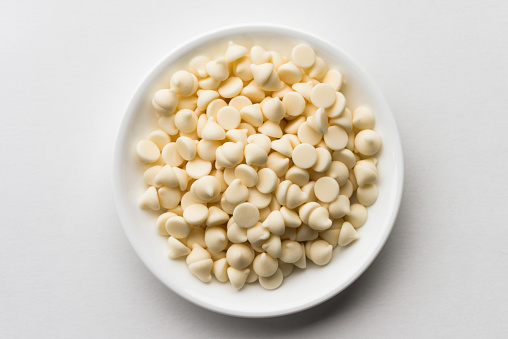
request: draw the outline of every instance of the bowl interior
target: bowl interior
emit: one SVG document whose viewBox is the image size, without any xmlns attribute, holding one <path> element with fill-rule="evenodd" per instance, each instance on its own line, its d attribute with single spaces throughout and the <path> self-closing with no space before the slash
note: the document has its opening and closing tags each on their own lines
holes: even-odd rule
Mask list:
<svg viewBox="0 0 508 339">
<path fill-rule="evenodd" d="M 116 202 L 122 224 L 129 239 L 137 253 L 153 273 L 167 286 L 185 298 L 203 307 L 219 312 L 236 316 L 263 317 L 293 313 L 313 306 L 333 296 L 348 286 L 368 267 L 383 246 L 390 232 L 399 207 L 402 188 L 402 156 L 399 136 L 391 113 L 380 92 L 366 73 L 343 51 L 313 36 L 288 28 L 260 26 L 244 26 L 221 30 L 196 39 L 172 52 L 158 64 L 138 89 L 127 109 L 119 134 L 115 151 L 115 160 L 113 177 Z M 208 284 L 202 283 L 189 272 L 183 259 L 175 261 L 167 258 L 167 238 L 159 235 L 155 227 L 155 221 L 159 213 L 152 213 L 140 209 L 136 203 L 146 187 L 142 179 L 142 173 L 148 166 L 141 164 L 135 154 L 135 144 L 157 128 L 157 120 L 151 105 L 151 98 L 157 89 L 169 87 L 170 76 L 175 71 L 186 67 L 192 57 L 201 54 L 214 58 L 224 53 L 229 39 L 249 47 L 258 44 L 269 50 L 273 50 L 290 57 L 292 47 L 304 41 L 314 47 L 318 55 L 324 58 L 330 67 L 338 69 L 343 73 L 345 82 L 342 90 L 351 109 L 361 105 L 369 106 L 376 115 L 376 130 L 382 138 L 383 145 L 378 157 L 379 182 L 378 186 L 379 196 L 377 202 L 368 209 L 369 216 L 366 224 L 359 229 L 360 239 L 346 248 L 336 248 L 331 262 L 322 268 L 311 264 L 304 270 L 297 269 L 285 279 L 281 287 L 273 291 L 264 290 L 259 284 L 248 284 L 241 291 L 237 291 L 228 283 L 223 284 L 214 279 Z"/>
</svg>

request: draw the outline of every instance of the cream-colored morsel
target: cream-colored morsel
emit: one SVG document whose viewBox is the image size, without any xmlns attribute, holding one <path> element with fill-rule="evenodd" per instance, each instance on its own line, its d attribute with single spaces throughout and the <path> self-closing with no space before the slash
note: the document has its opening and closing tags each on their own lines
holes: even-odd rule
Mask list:
<svg viewBox="0 0 508 339">
<path fill-rule="evenodd" d="M 293 48 L 291 56 L 292 60 L 297 66 L 305 69 L 310 67 L 314 64 L 316 56 L 313 48 L 306 44 L 299 44 Z"/>
<path fill-rule="evenodd" d="M 253 204 L 248 202 L 244 202 L 235 207 L 233 214 L 233 219 L 237 225 L 243 228 L 248 228 L 254 226 L 258 222 L 259 218 L 259 211 L 257 207 Z"/>
<path fill-rule="evenodd" d="M 378 152 L 381 146 L 381 139 L 379 135 L 374 131 L 369 129 L 366 129 L 359 132 L 356 136 L 354 140 L 354 144 L 357 150 L 362 154 L 367 156 L 371 156 Z"/>
<path fill-rule="evenodd" d="M 159 158 L 161 154 L 161 152 L 159 148 L 153 141 L 149 140 L 142 140 L 137 144 L 136 149 L 137 154 L 140 160 L 147 163 L 152 163 L 156 162 Z"/>
<path fill-rule="evenodd" d="M 173 114 L 178 104 L 178 97 L 177 93 L 175 89 L 159 89 L 154 95 L 152 101 L 152 105 L 158 114 L 163 116 Z"/>
<path fill-rule="evenodd" d="M 292 159 L 295 165 L 303 169 L 308 169 L 315 165 L 317 158 L 317 153 L 315 148 L 311 144 L 303 143 L 297 146 L 293 149 Z"/>
<path fill-rule="evenodd" d="M 185 96 L 183 97 L 189 96 L 195 93 L 197 89 L 198 85 L 198 80 L 196 76 L 190 72 L 183 70 L 175 72 L 171 78 L 170 83 L 170 87 L 174 89 L 178 95 Z"/>
<path fill-rule="evenodd" d="M 261 45 L 246 46 L 230 41 L 223 50 L 224 55 L 200 55 L 191 59 L 187 68 L 178 70 L 169 77 L 168 87 L 157 90 L 152 97 L 152 105 L 157 117 L 158 128 L 136 144 L 136 154 L 145 167 L 142 180 L 147 185 L 138 202 L 141 208 L 160 212 L 156 222 L 156 232 L 167 238 L 169 259 L 184 258 L 190 272 L 203 282 L 210 282 L 214 276 L 220 282 L 229 281 L 234 289 L 242 289 L 245 284 L 258 281 L 264 289 L 277 289 L 296 267 L 306 269 L 308 259 L 318 265 L 325 265 L 331 260 L 336 246 L 347 246 L 360 237 L 357 229 L 367 222 L 368 209 L 378 198 L 378 175 L 376 155 L 381 147 L 381 138 L 375 130 L 375 113 L 367 106 L 351 107 L 341 91 L 344 81 L 342 73 L 336 69 L 329 69 L 326 60 L 305 43 L 295 46 L 290 56 L 267 50 Z"/>
</svg>

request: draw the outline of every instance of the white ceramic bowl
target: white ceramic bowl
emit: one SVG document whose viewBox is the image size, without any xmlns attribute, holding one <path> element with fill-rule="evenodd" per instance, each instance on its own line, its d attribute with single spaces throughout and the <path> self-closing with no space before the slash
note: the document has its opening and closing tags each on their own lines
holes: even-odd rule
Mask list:
<svg viewBox="0 0 508 339">
<path fill-rule="evenodd" d="M 201 36 L 173 50 L 150 72 L 137 91 L 129 104 L 119 131 L 114 157 L 113 181 L 115 200 L 123 228 L 134 249 L 146 265 L 165 285 L 184 298 L 204 308 L 225 314 L 244 317 L 269 317 L 293 313 L 312 307 L 330 298 L 345 289 L 363 273 L 379 253 L 389 235 L 397 215 L 402 193 L 403 179 L 403 164 L 401 143 L 394 119 L 383 96 L 368 74 L 344 51 L 308 33 L 285 27 L 262 25 L 246 25 L 221 29 Z M 384 141 L 379 157 L 379 197 L 376 203 L 368 209 L 368 221 L 359 231 L 360 239 L 346 248 L 335 248 L 332 262 L 321 268 L 310 263 L 305 270 L 295 269 L 277 290 L 267 291 L 258 284 L 248 284 L 239 292 L 228 283 L 221 283 L 214 279 L 208 284 L 203 283 L 191 274 L 183 260 L 174 261 L 167 258 L 167 238 L 159 235 L 155 227 L 156 214 L 138 208 L 138 199 L 146 187 L 141 177 L 146 165 L 141 165 L 135 154 L 135 144 L 158 126 L 151 104 L 151 99 L 156 89 L 167 88 L 170 75 L 176 70 L 185 67 L 190 57 L 204 52 L 212 58 L 224 53 L 229 40 L 248 45 L 256 43 L 289 56 L 293 46 L 303 41 L 314 47 L 318 55 L 324 58 L 330 66 L 338 68 L 344 74 L 345 84 L 342 90 L 348 101 L 349 108 L 364 105 L 371 107 L 376 117 L 376 130 Z"/>
</svg>

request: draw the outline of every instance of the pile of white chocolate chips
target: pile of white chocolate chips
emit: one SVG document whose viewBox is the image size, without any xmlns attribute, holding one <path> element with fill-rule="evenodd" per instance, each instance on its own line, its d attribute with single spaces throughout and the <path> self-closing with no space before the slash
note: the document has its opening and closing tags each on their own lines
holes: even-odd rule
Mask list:
<svg viewBox="0 0 508 339">
<path fill-rule="evenodd" d="M 214 60 L 200 55 L 191 60 L 187 70 L 179 70 L 172 75 L 168 89 L 160 89 L 154 95 L 152 103 L 157 113 L 160 128 L 138 143 L 136 150 L 140 160 L 150 165 L 144 173 L 144 181 L 149 187 L 140 199 L 140 207 L 163 212 L 157 219 L 158 233 L 168 237 L 170 259 L 184 258 L 190 271 L 203 282 L 209 282 L 213 275 L 220 282 L 230 281 L 234 288 L 241 289 L 245 284 L 257 281 L 266 289 L 276 289 L 295 267 L 306 268 L 308 258 L 317 265 L 326 265 L 332 258 L 334 247 L 347 245 L 359 237 L 356 230 L 367 221 L 367 208 L 377 200 L 377 160 L 373 157 L 380 149 L 381 139 L 373 129 L 375 120 L 372 112 L 367 107 L 347 108 L 345 97 L 340 91 L 343 80 L 339 70 L 330 69 L 308 44 L 299 44 L 293 48 L 290 59 L 260 46 L 249 48 L 230 42 L 224 56 Z"/>
</svg>

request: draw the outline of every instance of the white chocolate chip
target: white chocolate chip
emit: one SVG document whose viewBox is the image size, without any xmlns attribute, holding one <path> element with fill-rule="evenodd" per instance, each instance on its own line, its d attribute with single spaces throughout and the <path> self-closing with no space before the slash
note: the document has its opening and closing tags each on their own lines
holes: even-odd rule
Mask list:
<svg viewBox="0 0 508 339">
<path fill-rule="evenodd" d="M 171 78 L 170 83 L 171 88 L 175 89 L 176 93 L 182 96 L 189 96 L 195 93 L 197 89 L 198 85 L 198 80 L 195 75 L 187 71 L 181 70 L 176 72 L 175 72 Z"/>
<path fill-rule="evenodd" d="M 229 105 L 222 99 L 215 99 L 209 103 L 206 109 L 206 116 L 208 117 L 212 117 L 217 120 L 217 115 L 220 109 L 224 107 L 226 107 Z"/>
<path fill-rule="evenodd" d="M 186 256 L 191 252 L 191 250 L 181 242 L 179 240 L 172 236 L 171 235 L 168 239 L 168 245 L 169 249 L 168 256 L 170 259 L 174 259 Z"/>
<path fill-rule="evenodd" d="M 210 117 L 208 120 L 201 133 L 203 139 L 212 140 L 221 140 L 225 139 L 226 135 L 224 130 L 221 126 L 216 123 L 214 118 Z"/>
<path fill-rule="evenodd" d="M 303 269 L 306 268 L 306 255 L 304 247 L 304 246 L 303 242 L 301 245 L 302 249 L 302 255 L 299 260 L 293 263 L 296 267 Z"/>
<path fill-rule="evenodd" d="M 286 109 L 284 105 L 279 98 L 268 98 L 261 103 L 261 108 L 264 115 L 268 120 L 275 121 L 277 122 L 283 119 L 286 113 Z"/>
<path fill-rule="evenodd" d="M 281 254 L 280 259 L 285 262 L 288 263 L 293 263 L 299 260 L 303 254 L 303 251 L 299 242 L 288 240 L 286 240 L 282 242 L 281 247 Z"/>
<path fill-rule="evenodd" d="M 231 106 L 225 106 L 220 109 L 217 114 L 217 122 L 223 129 L 227 130 L 231 130 L 237 128 L 241 121 L 241 116 L 238 110 Z"/>
<path fill-rule="evenodd" d="M 378 152 L 381 146 L 381 140 L 378 134 L 374 130 L 366 129 L 361 131 L 356 135 L 355 140 L 355 145 L 358 151 L 364 155 L 371 156 Z"/>
<path fill-rule="evenodd" d="M 311 145 L 306 143 L 302 143 L 296 147 L 293 151 L 292 159 L 296 166 L 305 169 L 311 168 L 316 163 L 317 159 L 317 153 L 315 148 Z"/>
<path fill-rule="evenodd" d="M 151 186 L 144 193 L 141 197 L 139 201 L 139 206 L 142 208 L 147 209 L 158 210 L 160 209 L 160 205 L 158 196 L 157 191 L 155 187 Z"/>
<path fill-rule="evenodd" d="M 328 203 L 334 201 L 338 197 L 339 193 L 339 185 L 335 179 L 327 176 L 326 176 L 317 180 L 314 187 L 314 192 L 316 196 L 320 201 Z"/>
<path fill-rule="evenodd" d="M 229 265 L 234 268 L 238 269 L 242 269 L 248 267 L 252 262 L 254 257 L 253 252 L 251 248 L 245 244 L 234 244 L 229 247 L 226 253 L 226 258 Z"/>
<path fill-rule="evenodd" d="M 319 233 L 305 224 L 302 224 L 301 226 L 297 228 L 296 233 L 296 241 L 301 242 L 315 240 L 318 236 Z M 294 264 L 301 268 L 306 268 L 304 267 L 300 267 L 305 265 L 305 261 L 299 263 L 300 266 L 298 266 L 297 263 Z M 304 256 L 299 260 L 302 261 L 303 257 Z"/>
<path fill-rule="evenodd" d="M 275 138 L 281 138 L 283 134 L 282 130 L 279 123 L 277 122 L 271 121 L 269 120 L 264 123 L 258 128 L 258 131 L 270 137 Z"/>
<path fill-rule="evenodd" d="M 197 108 L 201 110 L 201 111 L 205 111 L 207 108 L 208 104 L 214 100 L 219 98 L 220 96 L 218 92 L 214 90 L 209 90 L 203 89 L 197 91 L 198 100 L 197 101 Z"/>
<path fill-rule="evenodd" d="M 305 44 L 299 44 L 293 48 L 291 57 L 293 62 L 299 67 L 304 68 L 309 68 L 314 64 L 315 60 L 315 53 L 313 49 L 309 45 Z"/>
<path fill-rule="evenodd" d="M 240 179 L 234 179 L 224 193 L 224 198 L 230 203 L 234 205 L 237 205 L 247 200 L 249 196 L 249 191 L 247 187 L 242 184 Z"/>
<path fill-rule="evenodd" d="M 221 82 L 221 81 L 216 79 L 212 77 L 207 77 L 209 78 L 205 78 L 198 81 L 198 87 L 202 89 L 203 90 L 217 90 Z"/>
<path fill-rule="evenodd" d="M 197 124 L 198 119 L 194 111 L 187 109 L 183 109 L 178 111 L 175 115 L 175 125 L 181 132 L 185 132 L 188 133 L 193 131 L 196 130 Z"/>
<path fill-rule="evenodd" d="M 193 74 L 202 78 L 207 76 L 208 75 L 206 71 L 206 64 L 211 60 L 207 57 L 205 56 L 197 56 L 192 59 L 189 63 L 189 69 Z"/>
<path fill-rule="evenodd" d="M 148 163 L 152 163 L 156 162 L 159 158 L 161 154 L 161 153 L 158 147 L 155 143 L 150 140 L 142 140 L 137 144 L 136 151 L 138 156 L 140 160 L 145 162 Z"/>
<path fill-rule="evenodd" d="M 285 175 L 285 179 L 289 180 L 293 183 L 298 185 L 299 186 L 303 186 L 309 182 L 309 172 L 306 170 L 296 166 L 291 166 L 293 167 L 289 168 Z"/>
<path fill-rule="evenodd" d="M 204 202 L 208 202 L 215 199 L 219 196 L 220 192 L 220 184 L 216 177 L 211 176 L 207 175 L 200 178 L 193 183 L 191 187 L 191 193 L 193 194 L 194 198 L 200 200 Z"/>
<path fill-rule="evenodd" d="M 316 202 L 309 202 L 299 207 L 298 211 L 299 217 L 300 218 L 302 222 L 308 224 L 309 222 L 309 218 L 311 214 L 316 208 L 320 207 L 320 204 Z"/>
<path fill-rule="evenodd" d="M 215 226 L 213 227 L 208 227 L 205 231 L 205 242 L 208 249 L 214 251 L 222 251 L 226 249 L 228 242 L 226 231 L 223 227 Z"/>
<path fill-rule="evenodd" d="M 175 117 L 173 113 L 172 115 L 160 116 L 158 120 L 158 124 L 160 128 L 170 135 L 175 135 L 179 132 L 174 123 L 174 119 Z"/>
<path fill-rule="evenodd" d="M 253 269 L 256 274 L 260 277 L 268 277 L 273 275 L 278 269 L 278 260 L 270 255 L 266 253 L 261 253 L 256 256 L 253 261 Z"/>
<path fill-rule="evenodd" d="M 275 258 L 279 258 L 281 254 L 281 240 L 279 236 L 277 235 L 272 235 L 261 245 L 262 249 Z"/>
<path fill-rule="evenodd" d="M 341 127 L 346 131 L 348 132 L 352 131 L 352 116 L 351 112 L 348 108 L 344 108 L 343 114 L 342 112 L 339 117 L 330 119 L 330 125 L 333 125 Z M 333 112 L 328 114 L 333 115 Z"/>
<path fill-rule="evenodd" d="M 197 155 L 202 159 L 208 161 L 215 161 L 216 159 L 215 155 L 217 148 L 221 145 L 220 141 L 212 140 L 202 139 L 198 141 L 197 148 Z"/>
<path fill-rule="evenodd" d="M 321 147 L 317 147 L 319 148 L 316 148 L 317 156 L 317 160 L 312 169 L 313 170 L 317 172 L 323 172 L 327 171 L 330 167 L 332 163 L 332 157 L 330 153 L 327 149 Z"/>
<path fill-rule="evenodd" d="M 258 183 L 257 181 L 256 188 L 262 193 L 269 193 L 273 192 L 276 188 L 279 182 L 279 180 L 276 174 L 272 169 L 268 168 L 263 168 L 259 170 L 257 174 L 258 178 Z"/>
<path fill-rule="evenodd" d="M 204 240 L 204 229 L 200 227 L 195 227 L 191 229 L 191 231 L 185 241 L 186 241 L 187 246 L 192 248 L 195 244 L 201 246 L 202 248 L 206 247 L 206 244 Z"/>
<path fill-rule="evenodd" d="M 152 102 L 152 106 L 154 107 L 158 114 L 163 115 L 168 115 L 173 114 L 178 104 L 178 99 L 176 91 L 173 89 L 162 89 L 157 91 L 154 95 Z"/>
<path fill-rule="evenodd" d="M 280 153 L 276 152 L 272 152 L 268 157 L 268 159 L 266 163 L 266 167 L 274 171 L 277 176 L 278 177 L 282 177 L 287 171 L 289 167 L 289 158 L 286 157 Z"/>
<path fill-rule="evenodd" d="M 316 56 L 314 64 L 310 67 L 307 71 L 310 77 L 315 79 L 319 79 L 325 76 L 328 70 L 328 68 L 326 62 L 320 57 Z"/>
<path fill-rule="evenodd" d="M 310 94 L 310 97 L 312 104 L 318 107 L 326 108 L 330 107 L 334 104 L 336 97 L 336 92 L 330 84 L 321 83 L 314 86 Z"/>
<path fill-rule="evenodd" d="M 296 184 L 292 184 L 288 189 L 286 197 L 286 206 L 290 209 L 296 208 L 297 207 L 306 202 L 308 198 L 308 194 L 302 191 L 300 187 Z"/>
<path fill-rule="evenodd" d="M 295 266 L 293 264 L 284 262 L 279 259 L 279 268 L 281 271 L 283 275 L 283 277 L 287 277 L 288 276 L 292 273 Z"/>
<path fill-rule="evenodd" d="M 322 139 L 323 135 L 318 132 L 309 126 L 307 122 L 303 122 L 298 128 L 297 134 L 298 138 L 302 143 L 306 143 L 312 145 L 317 145 Z"/>
<path fill-rule="evenodd" d="M 218 91 L 221 96 L 225 98 L 232 98 L 236 96 L 240 93 L 243 88 L 243 82 L 240 78 L 236 77 L 231 77 L 226 80 L 222 82 L 218 88 Z"/>
<path fill-rule="evenodd" d="M 277 140 L 273 140 L 271 143 L 271 148 L 287 157 L 291 157 L 292 156 L 293 148 L 290 139 L 284 136 L 282 138 Z"/>
<path fill-rule="evenodd" d="M 300 218 L 296 212 L 284 206 L 280 208 L 280 211 L 283 217 L 284 221 L 286 227 L 291 228 L 295 228 L 301 225 L 302 222 Z"/>
<path fill-rule="evenodd" d="M 234 288 L 238 290 L 239 290 L 245 285 L 247 278 L 249 275 L 250 271 L 248 268 L 241 270 L 237 269 L 233 267 L 229 267 L 228 269 L 227 267 L 227 272 L 229 280 Z"/>
<path fill-rule="evenodd" d="M 227 64 L 224 58 L 218 58 L 220 59 L 209 61 L 206 65 L 206 72 L 212 77 L 220 81 L 226 80 L 229 76 L 229 72 Z"/>
<path fill-rule="evenodd" d="M 377 185 L 373 184 L 367 184 L 360 187 L 358 187 L 356 194 L 358 202 L 363 205 L 367 207 L 368 207 L 374 204 L 377 199 L 378 195 Z"/>
<path fill-rule="evenodd" d="M 329 211 L 330 217 L 334 219 L 341 218 L 351 213 L 350 208 L 350 201 L 348 197 L 344 195 L 339 195 L 336 200 L 329 204 Z"/>
<path fill-rule="evenodd" d="M 217 207 L 213 206 L 212 205 L 209 209 L 209 213 L 208 217 L 206 221 L 206 225 L 209 227 L 217 226 L 222 225 L 227 223 L 229 219 L 229 215 L 221 209 Z"/>
<path fill-rule="evenodd" d="M 175 207 L 179 204 L 181 196 L 181 192 L 178 188 L 174 188 L 168 187 L 163 186 L 158 189 L 158 194 L 159 198 L 160 206 L 167 209 L 171 209 Z"/>
<path fill-rule="evenodd" d="M 359 238 L 359 234 L 358 233 L 355 229 L 352 224 L 348 222 L 344 222 L 341 227 L 339 236 L 338 241 L 338 245 L 341 246 L 346 246 Z"/>
<path fill-rule="evenodd" d="M 309 251 L 309 257 L 315 264 L 320 265 L 325 265 L 330 262 L 333 254 L 332 252 L 333 248 L 329 243 L 323 240 L 315 240 L 311 245 Z"/>
<path fill-rule="evenodd" d="M 251 64 L 250 68 L 253 75 L 254 81 L 255 82 L 257 86 L 261 86 L 266 83 L 269 79 L 274 69 L 273 64 L 269 63 L 264 63 L 262 64 Z"/>
<path fill-rule="evenodd" d="M 251 54 L 250 52 L 251 58 L 253 63 L 257 65 L 261 64 L 266 63 L 270 61 L 271 57 L 270 53 L 266 51 L 263 47 L 259 46 L 256 45 L 251 48 Z"/>
<path fill-rule="evenodd" d="M 178 239 L 182 239 L 188 236 L 190 232 L 191 229 L 189 224 L 185 221 L 183 217 L 179 216 L 173 216 L 168 219 L 165 226 L 168 234 Z"/>
<path fill-rule="evenodd" d="M 339 92 L 335 92 L 335 100 L 334 104 L 330 107 L 326 109 L 326 112 L 329 118 L 339 118 L 344 112 L 346 108 L 346 100 L 343 94 Z"/>
<path fill-rule="evenodd" d="M 341 73 L 337 70 L 329 70 L 326 74 L 322 82 L 330 85 L 333 87 L 335 91 L 339 91 L 342 85 L 343 79 L 343 77 Z"/>
<path fill-rule="evenodd" d="M 185 167 L 185 169 L 190 178 L 198 179 L 211 173 L 212 166 L 211 162 L 203 160 L 198 157 L 196 157 L 190 161 L 188 161 Z"/>
<path fill-rule="evenodd" d="M 326 134 L 328 130 L 328 118 L 326 113 L 324 109 L 322 108 L 318 108 L 313 115 L 307 118 L 307 123 L 309 127 L 310 127 L 320 134 Z"/>
<path fill-rule="evenodd" d="M 235 42 L 229 41 L 227 50 L 225 54 L 225 62 L 230 63 L 242 57 L 248 53 L 248 49 L 246 47 L 233 43 Z"/>
<path fill-rule="evenodd" d="M 155 175 L 154 179 L 154 183 L 159 186 L 175 187 L 179 186 L 179 182 L 175 172 L 171 166 L 169 165 L 165 165 L 165 166 L 161 168 L 159 172 Z"/>
<path fill-rule="evenodd" d="M 196 226 L 198 226 L 205 222 L 208 217 L 208 209 L 206 205 L 200 204 L 193 204 L 184 209 L 183 217 L 185 221 L 191 225 Z"/>
<path fill-rule="evenodd" d="M 227 235 L 229 240 L 233 243 L 243 243 L 247 241 L 247 230 L 246 228 L 242 228 L 236 224 L 233 220 L 234 219 L 230 219 L 230 224 L 228 221 L 227 230 Z"/>
<path fill-rule="evenodd" d="M 242 89 L 241 95 L 248 97 L 253 103 L 258 103 L 262 101 L 265 97 L 265 92 L 259 88 L 256 84 L 254 80 Z"/>
<path fill-rule="evenodd" d="M 245 160 L 248 165 L 261 166 L 265 165 L 268 159 L 267 153 L 265 151 L 262 147 L 257 144 L 253 143 L 251 143 L 245 146 Z"/>
<path fill-rule="evenodd" d="M 376 182 L 377 180 L 377 171 L 375 167 L 373 168 L 365 163 L 366 162 L 359 162 L 354 168 L 354 173 L 358 186 L 363 186 L 367 184 L 372 184 Z"/>
<path fill-rule="evenodd" d="M 165 230 L 165 225 L 167 221 L 170 217 L 174 216 L 175 214 L 171 212 L 167 212 L 162 214 L 157 218 L 156 226 L 157 224 L 157 229 L 160 235 L 168 235 L 166 228 Z"/>
<path fill-rule="evenodd" d="M 226 140 L 232 142 L 239 142 L 245 145 L 249 142 L 247 141 L 248 135 L 248 130 L 244 129 L 233 129 L 226 132 Z"/>
<path fill-rule="evenodd" d="M 310 98 L 311 92 L 315 84 L 313 82 L 309 81 L 310 82 L 302 83 L 296 83 L 292 85 L 292 89 L 294 90 L 301 95 L 308 101 L 312 100 Z"/>
<path fill-rule="evenodd" d="M 360 130 L 369 129 L 373 129 L 375 124 L 375 120 L 374 116 L 372 112 L 369 108 L 365 107 L 357 107 L 353 112 L 353 118 L 352 116 L 353 125 L 356 129 Z"/>
<path fill-rule="evenodd" d="M 196 141 L 190 138 L 186 137 L 180 137 L 176 140 L 176 144 L 177 150 L 180 155 L 183 159 L 188 161 L 193 159 L 196 155 L 197 151 L 197 148 Z"/>
<path fill-rule="evenodd" d="M 342 162 L 350 169 L 354 167 L 356 162 L 355 156 L 352 151 L 347 149 L 343 149 L 343 150 L 333 152 L 332 157 L 333 161 L 340 161 Z"/>
<path fill-rule="evenodd" d="M 239 111 L 241 111 L 244 107 L 252 105 L 252 102 L 248 97 L 240 95 L 237 95 L 230 100 L 229 105 L 230 106 L 234 107 Z M 242 82 L 242 86 L 243 88 L 243 84 Z"/>
<path fill-rule="evenodd" d="M 269 206 L 270 203 L 272 199 L 272 195 L 270 194 L 265 194 L 258 191 L 255 187 L 248 188 L 249 192 L 249 196 L 247 200 L 249 202 L 256 206 L 259 209 L 263 209 Z"/>
<path fill-rule="evenodd" d="M 285 224 L 284 219 L 281 212 L 278 210 L 273 210 L 268 216 L 262 224 L 262 226 L 269 230 L 272 234 L 278 235 L 282 235 L 284 232 L 285 228 Z"/>
<path fill-rule="evenodd" d="M 256 171 L 253 167 L 243 164 L 239 164 L 235 169 L 235 177 L 241 180 L 242 184 L 249 188 L 257 185 L 258 181 L 258 175 Z"/>
<path fill-rule="evenodd" d="M 159 149 L 162 150 L 165 145 L 170 142 L 170 138 L 168 134 L 165 131 L 161 130 L 155 130 L 149 134 L 148 139 L 154 143 L 155 144 L 156 144 Z"/>
<path fill-rule="evenodd" d="M 346 220 L 354 226 L 354 228 L 358 228 L 364 225 L 367 219 L 367 210 L 363 205 L 359 204 L 352 204 L 350 208 L 351 212 L 350 214 L 345 217 Z"/>
<path fill-rule="evenodd" d="M 268 239 L 270 235 L 270 233 L 266 228 L 262 227 L 262 223 L 255 223 L 257 224 L 247 229 L 247 237 L 250 244 L 254 247 L 261 246 L 264 242 L 264 241 Z"/>
<path fill-rule="evenodd" d="M 214 261 L 212 269 L 212 272 L 219 282 L 226 282 L 228 279 L 227 270 L 229 266 L 225 257 Z"/>
<path fill-rule="evenodd" d="M 244 156 L 243 151 L 244 145 L 240 142 L 226 142 L 221 146 L 217 148 L 216 153 L 216 165 L 223 166 L 221 167 L 231 168 L 237 165 L 242 161 Z"/>
<path fill-rule="evenodd" d="M 233 214 L 233 219 L 237 225 L 243 228 L 248 228 L 255 225 L 259 219 L 259 211 L 257 207 L 251 203 L 245 202 L 235 207 Z"/>
<path fill-rule="evenodd" d="M 251 105 L 243 107 L 240 111 L 241 118 L 248 123 L 255 127 L 260 127 L 263 123 L 263 116 L 261 110 L 260 104 L 253 104 L 255 105 Z"/>
<path fill-rule="evenodd" d="M 300 70 L 295 64 L 291 63 L 287 63 L 282 65 L 277 69 L 277 70 L 280 80 L 290 85 L 300 82 L 302 78 L 302 75 Z"/>
<path fill-rule="evenodd" d="M 291 116 L 298 116 L 302 114 L 305 108 L 305 100 L 302 95 L 297 92 L 287 92 L 289 93 L 285 94 L 282 100 L 285 106 L 287 114 Z"/>
<path fill-rule="evenodd" d="M 308 225 L 313 229 L 320 232 L 325 230 L 329 228 L 332 224 L 332 222 L 329 216 L 329 212 L 328 211 L 325 207 L 320 206 L 311 211 L 309 218 Z"/>
</svg>

